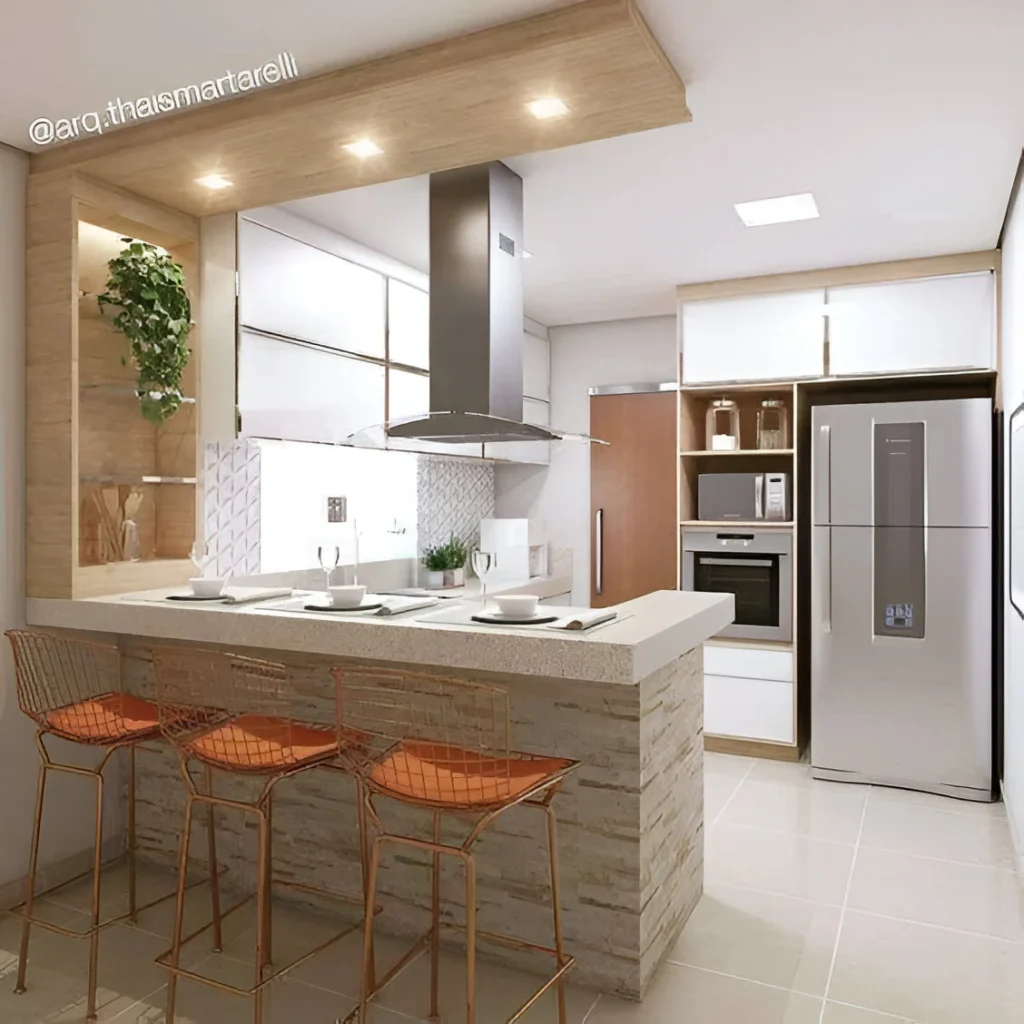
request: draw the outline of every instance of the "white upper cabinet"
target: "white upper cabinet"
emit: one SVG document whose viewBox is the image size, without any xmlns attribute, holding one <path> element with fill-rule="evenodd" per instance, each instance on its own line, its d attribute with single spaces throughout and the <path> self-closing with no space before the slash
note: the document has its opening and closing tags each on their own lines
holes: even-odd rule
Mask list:
<svg viewBox="0 0 1024 1024">
<path fill-rule="evenodd" d="M 429 296 L 427 292 L 392 278 L 388 284 L 388 351 L 390 361 L 429 370 Z"/>
<path fill-rule="evenodd" d="M 293 440 L 342 443 L 351 433 L 384 421 L 385 373 L 383 365 L 280 340 L 241 330 L 239 342 L 238 379 L 238 405 L 242 435 Z"/>
<path fill-rule="evenodd" d="M 544 402 L 550 402 L 550 346 L 548 341 L 525 332 L 523 338 L 523 366 L 524 386 L 523 393 L 525 397 Z"/>
<path fill-rule="evenodd" d="M 680 312 L 683 383 L 690 384 L 755 380 L 787 380 L 821 376 L 824 371 L 824 289 L 683 303 Z"/>
<path fill-rule="evenodd" d="M 239 321 L 240 326 L 381 358 L 385 355 L 385 280 L 383 275 L 242 218 L 238 231 Z"/>
<path fill-rule="evenodd" d="M 834 375 L 907 372 L 963 368 L 993 368 L 995 364 L 995 312 L 994 273 L 985 272 L 881 284 L 830 288 L 829 297 L 830 369 Z"/>
</svg>

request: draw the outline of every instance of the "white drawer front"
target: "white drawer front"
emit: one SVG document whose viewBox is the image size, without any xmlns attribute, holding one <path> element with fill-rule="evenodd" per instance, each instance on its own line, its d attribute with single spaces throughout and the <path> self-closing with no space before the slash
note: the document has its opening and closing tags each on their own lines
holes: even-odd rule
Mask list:
<svg viewBox="0 0 1024 1024">
<path fill-rule="evenodd" d="M 706 674 L 744 678 L 793 682 L 793 655 L 791 651 L 766 649 L 754 647 L 740 647 L 712 646 L 704 646 L 704 670 Z"/>
<path fill-rule="evenodd" d="M 793 684 L 785 681 L 739 678 L 704 674 L 704 731 L 709 734 L 791 743 L 794 739 Z"/>
</svg>

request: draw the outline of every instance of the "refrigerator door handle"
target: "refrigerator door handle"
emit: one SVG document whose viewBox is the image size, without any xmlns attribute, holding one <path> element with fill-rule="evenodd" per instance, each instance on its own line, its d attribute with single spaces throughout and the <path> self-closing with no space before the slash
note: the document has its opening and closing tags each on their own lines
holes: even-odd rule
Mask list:
<svg viewBox="0 0 1024 1024">
<path fill-rule="evenodd" d="M 817 525 L 831 524 L 831 425 L 822 425 L 819 429 L 819 438 L 814 450 L 815 457 L 814 492 L 814 507 L 812 511 L 812 524 Z"/>
<path fill-rule="evenodd" d="M 827 527 L 825 534 L 827 549 L 820 561 L 822 578 L 822 585 L 821 606 L 822 610 L 821 621 L 821 631 L 829 634 L 832 630 L 832 544 L 831 527 Z"/>
</svg>

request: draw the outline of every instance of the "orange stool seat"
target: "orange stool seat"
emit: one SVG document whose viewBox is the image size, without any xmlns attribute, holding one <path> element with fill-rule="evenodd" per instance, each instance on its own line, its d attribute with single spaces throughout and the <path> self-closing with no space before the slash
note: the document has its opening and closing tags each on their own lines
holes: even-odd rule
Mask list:
<svg viewBox="0 0 1024 1024">
<path fill-rule="evenodd" d="M 48 729 L 60 737 L 80 743 L 108 744 L 131 739 L 140 739 L 160 732 L 157 706 L 141 699 L 118 691 L 44 712 L 44 718 Z"/>
<path fill-rule="evenodd" d="M 406 740 L 394 748 L 370 771 L 369 782 L 385 794 L 430 805 L 482 809 L 512 800 L 571 768 L 575 762 L 557 757 L 539 757 L 514 753 L 506 758 L 494 758 L 452 745 Z"/>
<path fill-rule="evenodd" d="M 259 772 L 286 770 L 330 757 L 339 751 L 336 728 L 321 728 L 271 716 L 251 714 L 238 717 L 228 724 L 210 730 L 189 741 L 188 746 L 195 757 L 209 764 L 235 771 L 244 770 Z"/>
</svg>

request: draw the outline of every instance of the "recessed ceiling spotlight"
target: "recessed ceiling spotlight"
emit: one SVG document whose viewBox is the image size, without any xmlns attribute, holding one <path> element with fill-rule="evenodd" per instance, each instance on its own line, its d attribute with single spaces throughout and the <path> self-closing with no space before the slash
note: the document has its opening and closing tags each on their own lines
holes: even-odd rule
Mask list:
<svg viewBox="0 0 1024 1024">
<path fill-rule="evenodd" d="M 347 144 L 343 147 L 350 153 L 358 157 L 363 158 L 379 155 L 384 151 L 379 146 L 370 139 L 364 137 L 352 143 Z"/>
<path fill-rule="evenodd" d="M 546 97 L 532 101 L 526 105 L 530 113 L 537 119 L 548 119 L 563 116 L 569 113 L 569 107 L 559 97 Z"/>
<path fill-rule="evenodd" d="M 533 257 L 533 253 L 525 249 L 521 249 L 521 254 L 523 259 L 529 259 Z"/>
<path fill-rule="evenodd" d="M 745 226 L 760 226 L 816 218 L 820 216 L 812 193 L 798 194 L 734 204 L 734 208 Z"/>
<path fill-rule="evenodd" d="M 214 173 L 195 179 L 196 183 L 206 188 L 213 190 L 217 190 L 231 187 L 233 183 L 229 180 L 219 174 Z"/>
</svg>

